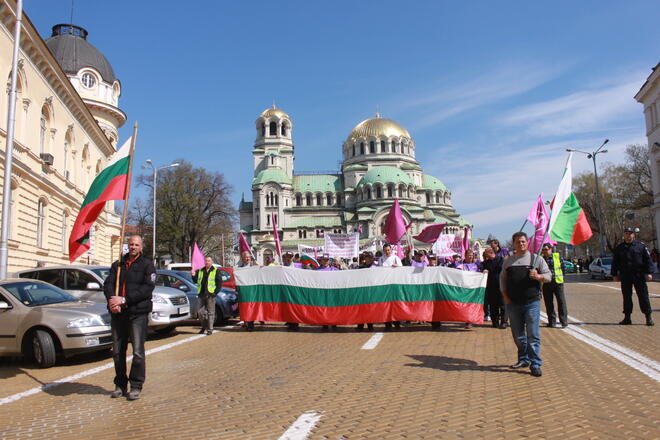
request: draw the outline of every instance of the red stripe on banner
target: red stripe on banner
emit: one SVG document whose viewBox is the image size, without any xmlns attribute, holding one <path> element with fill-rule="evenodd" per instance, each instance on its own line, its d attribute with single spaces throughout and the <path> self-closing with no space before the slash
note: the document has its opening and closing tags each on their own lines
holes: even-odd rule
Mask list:
<svg viewBox="0 0 660 440">
<path fill-rule="evenodd" d="M 257 321 L 302 323 L 324 325 L 350 325 L 364 323 L 380 323 L 393 321 L 468 322 L 476 324 L 483 324 L 483 304 L 463 303 L 452 301 L 417 301 L 413 302 L 393 301 L 378 303 L 349 306 L 329 307 L 313 306 L 283 303 L 240 303 L 240 316 L 243 321 Z"/>
</svg>

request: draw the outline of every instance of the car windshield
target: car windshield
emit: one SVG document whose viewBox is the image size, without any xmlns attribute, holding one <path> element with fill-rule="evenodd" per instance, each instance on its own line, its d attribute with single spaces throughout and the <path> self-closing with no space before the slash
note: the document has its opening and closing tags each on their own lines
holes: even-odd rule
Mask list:
<svg viewBox="0 0 660 440">
<path fill-rule="evenodd" d="M 612 257 L 605 257 L 607 258 L 602 258 L 602 264 L 605 265 L 611 265 L 612 263 Z"/>
<path fill-rule="evenodd" d="M 110 271 L 110 267 L 105 267 L 101 268 L 95 268 L 90 270 L 100 277 L 104 281 L 108 276 Z"/>
<path fill-rule="evenodd" d="M 30 307 L 67 302 L 75 302 L 79 300 L 53 285 L 40 282 L 25 281 L 17 282 L 4 284 L 1 286 L 23 304 Z"/>
<path fill-rule="evenodd" d="M 175 271 L 176 274 L 181 277 L 191 282 L 191 283 L 193 282 L 192 275 L 189 273 L 191 272 L 181 271 Z"/>
</svg>

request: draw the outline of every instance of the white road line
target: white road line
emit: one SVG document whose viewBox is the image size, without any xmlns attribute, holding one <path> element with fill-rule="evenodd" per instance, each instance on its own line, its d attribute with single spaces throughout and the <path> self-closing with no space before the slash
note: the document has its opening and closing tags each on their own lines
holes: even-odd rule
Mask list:
<svg viewBox="0 0 660 440">
<path fill-rule="evenodd" d="M 589 283 L 581 282 L 577 284 L 580 284 L 592 286 L 595 286 L 610 289 L 620 291 L 620 287 L 616 287 L 608 286 L 600 284 L 594 283 Z"/>
<path fill-rule="evenodd" d="M 561 329 L 566 333 L 611 356 L 616 359 L 637 370 L 660 383 L 660 363 L 649 358 L 641 354 L 595 334 L 577 326 L 571 326 Z M 583 323 L 575 318 L 568 316 L 569 320 L 579 325 Z M 543 312 L 541 312 L 542 319 L 547 322 L 547 315 Z"/>
<path fill-rule="evenodd" d="M 371 350 L 375 348 L 383 337 L 384 333 L 380 332 L 376 332 L 361 348 L 361 349 L 366 350 Z"/>
<path fill-rule="evenodd" d="M 114 362 L 110 362 L 97 367 L 93 368 L 71 376 L 33 388 L 23 392 L 19 393 L 0 399 L 0 406 L 4 405 L 41 392 L 46 391 L 57 386 L 67 383 L 69 383 L 82 378 L 114 367 Z M 162 351 L 167 350 L 176 346 L 201 338 L 206 337 L 206 335 L 195 335 L 176 342 L 171 343 L 148 350 L 145 353 L 146 356 Z M 133 356 L 128 356 L 127 361 L 131 360 Z"/>
<path fill-rule="evenodd" d="M 308 411 L 299 416 L 296 420 L 279 438 L 279 440 L 304 440 L 308 438 L 311 432 L 315 427 L 322 415 L 315 411 Z"/>
</svg>

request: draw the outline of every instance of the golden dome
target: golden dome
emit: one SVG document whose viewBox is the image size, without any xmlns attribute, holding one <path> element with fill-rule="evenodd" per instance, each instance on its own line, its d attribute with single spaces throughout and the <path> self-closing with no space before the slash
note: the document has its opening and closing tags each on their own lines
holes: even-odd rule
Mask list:
<svg viewBox="0 0 660 440">
<path fill-rule="evenodd" d="M 347 138 L 347 141 L 353 141 L 360 138 L 375 137 L 377 138 L 383 136 L 389 137 L 391 136 L 412 138 L 411 137 L 407 130 L 399 124 L 391 119 L 382 118 L 378 115 L 374 118 L 368 119 L 358 124 L 350 133 Z"/>
<path fill-rule="evenodd" d="M 289 115 L 287 113 L 273 105 L 272 107 L 265 110 L 261 113 L 260 117 L 266 119 L 274 116 L 278 118 L 285 118 L 290 119 Z"/>
</svg>

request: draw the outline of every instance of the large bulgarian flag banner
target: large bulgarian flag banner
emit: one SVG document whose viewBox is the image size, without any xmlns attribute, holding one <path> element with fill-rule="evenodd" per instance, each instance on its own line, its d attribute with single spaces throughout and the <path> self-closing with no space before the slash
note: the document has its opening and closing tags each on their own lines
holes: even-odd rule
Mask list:
<svg viewBox="0 0 660 440">
<path fill-rule="evenodd" d="M 483 305 L 487 274 L 463 271 L 441 267 L 415 268 L 411 267 L 377 268 L 337 271 L 314 271 L 279 266 L 275 267 L 250 267 L 234 270 L 239 290 L 240 314 L 242 321 L 288 322 L 326 325 L 344 325 L 398 321 L 446 321 L 483 323 Z"/>
<path fill-rule="evenodd" d="M 106 167 L 99 173 L 92 183 L 82 204 L 69 238 L 69 261 L 73 262 L 90 248 L 89 241 L 89 232 L 91 227 L 103 210 L 107 201 L 112 200 L 125 200 L 129 171 L 132 136 L 123 145 L 113 156 Z"/>
</svg>

